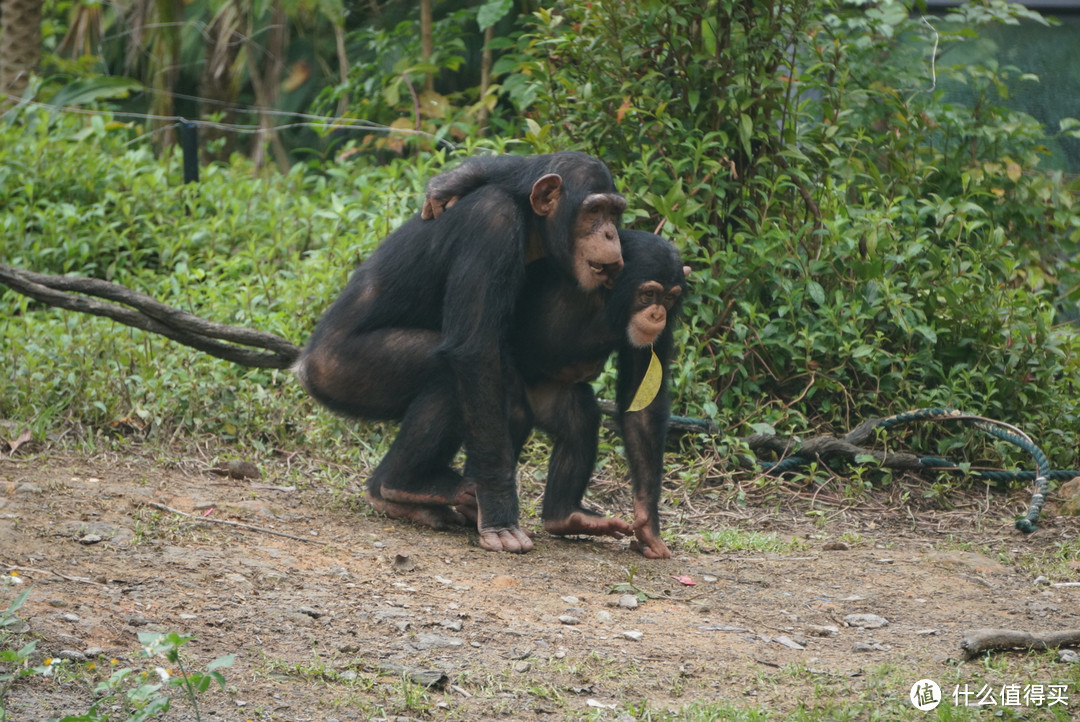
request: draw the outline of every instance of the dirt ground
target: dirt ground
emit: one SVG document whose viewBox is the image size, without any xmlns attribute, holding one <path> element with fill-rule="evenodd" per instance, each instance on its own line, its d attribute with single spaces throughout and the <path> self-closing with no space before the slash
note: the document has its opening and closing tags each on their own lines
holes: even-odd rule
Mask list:
<svg viewBox="0 0 1080 722">
<path fill-rule="evenodd" d="M 1008 652 L 961 664 L 960 638 L 969 629 L 996 627 L 1040 632 L 1080 628 L 1080 586 L 1080 565 L 1057 552 L 1080 532 L 1079 520 L 1047 514 L 1042 530 L 1027 538 L 1011 529 L 1011 514 L 1023 508 L 1027 493 L 971 495 L 949 512 L 925 512 L 868 501 L 816 515 L 804 498 L 766 508 L 710 506 L 715 494 L 702 493 L 665 512 L 665 528 L 675 529 L 672 560 L 647 562 L 622 541 L 557 539 L 537 530 L 535 551 L 521 556 L 486 553 L 477 547 L 475 532 L 437 533 L 375 515 L 358 499 L 297 481 L 283 460 L 258 460 L 262 479 L 235 479 L 208 474 L 201 462 L 126 454 L 79 458 L 48 452 L 0 457 L 0 568 L 34 588 L 18 615 L 28 623 L 22 639 L 38 639 L 39 658 L 69 657 L 67 672 L 21 679 L 8 694 L 11 720 L 38 720 L 85 712 L 92 699 L 89 689 L 117 666 L 148 670 L 163 663 L 140 658 L 137 633 L 158 630 L 195 636 L 182 652 L 190 670 L 230 652 L 237 655 L 225 692 L 211 690 L 199 699 L 202 720 L 503 719 L 635 719 L 646 711 L 678 718 L 699 703 L 789 713 L 800 705 L 823 710 L 846 705 L 911 707 L 907 697 L 915 680 L 934 678 L 950 696 L 956 685 L 1049 683 L 1064 678 L 1073 714 L 1080 705 L 1080 666 L 1058 662 L 1053 653 Z M 197 719 L 190 703 L 176 696 L 168 720 Z M 888 622 L 877 629 L 854 625 L 853 614 L 876 615 Z M 744 531 L 726 549 L 715 534 L 726 528 Z M 757 538 L 774 539 L 779 551 L 738 545 Z M 608 512 L 628 514 L 627 496 L 612 499 Z M 1027 718 L 1054 718 L 1045 706 L 1024 708 Z M 0 587 L 2 609 L 23 586 Z M 228 520 L 256 528 L 219 524 L 204 520 Z M 644 600 L 632 609 L 627 590 Z"/>
</svg>

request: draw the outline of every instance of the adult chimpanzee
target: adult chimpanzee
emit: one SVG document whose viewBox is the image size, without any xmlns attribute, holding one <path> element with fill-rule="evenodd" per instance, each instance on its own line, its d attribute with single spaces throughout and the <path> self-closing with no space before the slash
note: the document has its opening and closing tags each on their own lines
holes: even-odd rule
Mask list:
<svg viewBox="0 0 1080 722">
<path fill-rule="evenodd" d="M 673 353 L 673 325 L 681 304 L 686 271 L 673 244 L 658 236 L 638 231 L 620 230 L 624 267 L 611 289 L 583 290 L 564 275 L 551 258 L 541 258 L 530 265 L 518 306 L 512 344 L 514 357 L 527 389 L 531 418 L 553 441 L 542 513 L 545 529 L 552 534 L 635 535 L 641 552 L 648 558 L 670 558 L 670 552 L 660 537 L 658 506 L 663 475 L 663 456 L 670 410 L 668 363 Z M 581 505 L 597 457 L 600 411 L 590 382 L 597 378 L 612 351 L 617 351 L 618 375 L 616 389 L 617 420 L 623 436 L 633 488 L 634 523 L 603 517 Z M 655 398 L 637 391 L 652 384 Z M 639 410 L 631 410 L 633 402 L 643 405 Z"/>
<path fill-rule="evenodd" d="M 311 396 L 335 411 L 362 418 L 401 420 L 400 432 L 367 483 L 371 504 L 391 516 L 410 519 L 437 528 L 465 520 L 452 506 L 475 503 L 482 548 L 525 553 L 533 544 L 519 526 L 515 470 L 517 433 L 511 432 L 511 410 L 523 408 L 523 383 L 509 352 L 514 305 L 525 282 L 526 250 L 549 257 L 585 291 L 610 283 L 623 264 L 616 227 L 625 204 L 602 162 L 577 152 L 482 162 L 501 182 L 480 187 L 453 206 L 437 224 L 415 217 L 391 234 L 355 272 L 343 292 L 320 320 L 297 365 L 298 375 Z M 462 443 L 466 452 L 465 479 L 449 466 Z"/>
<path fill-rule="evenodd" d="M 683 266 L 674 245 L 657 235 L 636 231 L 620 230 L 625 267 L 616 280 L 585 291 L 562 271 L 558 259 L 541 257 L 531 263 L 515 315 L 512 351 L 527 388 L 529 407 L 522 414 L 529 422 L 519 440 L 523 444 L 533 423 L 553 437 L 553 446 L 542 514 L 546 530 L 553 534 L 636 535 L 640 551 L 649 558 L 667 558 L 671 554 L 659 535 L 658 505 L 663 475 L 663 454 L 670 409 L 667 366 L 673 351 L 673 329 L 689 269 Z M 618 350 L 617 407 L 634 490 L 634 524 L 600 516 L 581 504 L 597 455 L 600 413 L 590 382 L 598 376 L 609 355 Z M 429 181 L 422 216 L 435 219 L 466 195 L 488 184 L 501 185 L 524 159 L 510 155 L 491 159 L 471 159 Z M 640 410 L 629 410 L 637 388 L 656 382 L 656 396 Z"/>
</svg>

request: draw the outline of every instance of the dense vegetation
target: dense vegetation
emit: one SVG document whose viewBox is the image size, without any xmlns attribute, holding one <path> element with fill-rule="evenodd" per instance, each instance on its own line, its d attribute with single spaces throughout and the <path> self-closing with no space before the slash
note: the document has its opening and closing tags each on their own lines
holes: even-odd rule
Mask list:
<svg viewBox="0 0 1080 722">
<path fill-rule="evenodd" d="M 864 418 L 918 407 L 951 405 L 1023 426 L 1039 440 L 1057 467 L 1076 466 L 1080 368 L 1077 178 L 1042 166 L 1049 146 L 1074 143 L 1080 121 L 1047 128 L 1003 102 L 1015 84 L 1040 82 L 1018 68 L 950 61 L 951 53 L 986 23 L 1042 20 L 1004 2 L 965 3 L 944 19 L 910 16 L 904 3 L 824 3 L 595 0 L 509 17 L 509 3 L 487 3 L 448 14 L 435 24 L 442 54 L 421 64 L 414 18 L 386 28 L 371 22 L 348 35 L 353 63 L 348 79 L 311 96 L 312 109 L 348 108 L 351 117 L 420 129 L 467 145 L 461 152 L 583 150 L 607 159 L 630 202 L 625 224 L 669 235 L 695 270 L 675 375 L 677 413 L 713 418 L 729 437 L 768 427 L 786 434 L 852 426 Z M 387 232 L 418 209 L 423 183 L 457 156 L 430 137 L 336 130 L 290 137 L 292 169 L 276 174 L 237 154 L 206 166 L 199 184 L 182 186 L 179 152 L 154 146 L 140 120 L 101 111 L 81 115 L 30 105 L 8 112 L 0 123 L 0 255 L 5 263 L 46 273 L 77 273 L 115 280 L 208 318 L 272 331 L 300 343 L 352 269 Z M 0 295 L 0 418 L 17 419 L 43 434 L 75 424 L 133 431 L 168 440 L 176 433 L 208 433 L 275 448 L 320 443 L 334 436 L 379 443 L 314 408 L 287 373 L 242 369 L 109 322 L 48 309 L 7 291 Z M 466 85 L 478 45 L 477 10 L 500 30 L 487 44 L 496 54 L 489 86 Z M 410 90 L 441 71 L 428 112 L 414 118 Z M 1005 448 L 973 446 L 968 460 L 1000 464 L 1016 456 Z M 925 434 L 924 450 L 958 456 L 949 439 Z M 44 103 L 66 90 L 52 80 L 37 87 Z M 965 103 L 951 102 L 946 89 L 964 86 Z"/>
</svg>

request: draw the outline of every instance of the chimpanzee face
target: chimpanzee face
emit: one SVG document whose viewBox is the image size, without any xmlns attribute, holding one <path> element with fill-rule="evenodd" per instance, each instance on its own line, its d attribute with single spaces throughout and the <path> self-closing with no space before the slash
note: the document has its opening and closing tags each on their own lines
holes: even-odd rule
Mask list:
<svg viewBox="0 0 1080 722">
<path fill-rule="evenodd" d="M 573 230 L 573 273 L 582 290 L 590 291 L 603 286 L 611 289 L 623 263 L 617 225 L 626 205 L 626 201 L 621 195 L 610 193 L 596 193 L 587 196 L 579 207 Z"/>
<path fill-rule="evenodd" d="M 627 335 L 631 345 L 641 348 L 651 346 L 664 330 L 668 319 L 668 313 L 676 304 L 682 292 L 682 286 L 666 287 L 658 281 L 646 281 L 638 286 L 634 294 L 630 311 L 630 318 L 627 328 Z"/>
</svg>

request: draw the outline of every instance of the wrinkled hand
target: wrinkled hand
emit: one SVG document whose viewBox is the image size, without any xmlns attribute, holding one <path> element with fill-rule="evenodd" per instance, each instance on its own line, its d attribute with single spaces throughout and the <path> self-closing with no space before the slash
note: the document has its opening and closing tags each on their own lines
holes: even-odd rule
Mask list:
<svg viewBox="0 0 1080 722">
<path fill-rule="evenodd" d="M 432 195 L 429 195 L 425 198 L 420 217 L 424 220 L 436 219 L 447 209 L 454 205 L 460 199 L 456 196 L 451 196 L 445 199 L 440 199 Z"/>
</svg>

